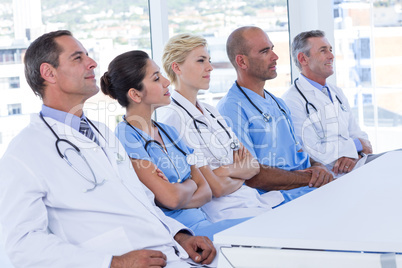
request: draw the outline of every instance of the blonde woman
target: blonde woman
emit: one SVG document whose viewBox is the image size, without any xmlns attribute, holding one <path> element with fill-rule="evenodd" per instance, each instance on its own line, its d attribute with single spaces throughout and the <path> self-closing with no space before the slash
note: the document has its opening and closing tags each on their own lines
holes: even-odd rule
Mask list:
<svg viewBox="0 0 402 268">
<path fill-rule="evenodd" d="M 212 240 L 214 234 L 245 220 L 241 219 L 213 223 L 207 220 L 199 207 L 211 200 L 211 191 L 203 176 L 191 160 L 192 149 L 185 145 L 178 137 L 177 131 L 172 127 L 166 124 L 156 122 L 151 118 L 154 109 L 170 104 L 169 81 L 161 75 L 159 68 L 151 58 L 144 51 L 129 51 L 118 56 L 109 64 L 108 71 L 101 77 L 101 88 L 103 93 L 117 100 L 126 110 L 126 114 L 116 128 L 116 135 L 126 150 L 131 159 L 132 164 L 141 182 L 153 192 L 156 204 L 160 207 L 166 215 L 175 219 L 194 231 L 196 235 L 208 236 Z"/>
<path fill-rule="evenodd" d="M 202 209 L 211 221 L 216 221 L 235 218 L 252 217 L 266 211 L 279 204 L 284 200 L 281 193 L 274 191 L 261 195 L 254 189 L 244 185 L 245 181 L 259 173 L 259 164 L 245 147 L 240 143 L 233 132 L 215 108 L 197 100 L 197 95 L 200 90 L 207 90 L 209 86 L 212 67 L 206 41 L 203 37 L 189 34 L 181 34 L 171 38 L 166 45 L 163 54 L 163 66 L 175 89 L 172 93 L 172 103 L 157 113 L 158 120 L 174 126 L 188 146 L 193 147 L 197 160 L 197 165 L 207 181 L 212 191 L 212 201 L 204 205 Z"/>
</svg>

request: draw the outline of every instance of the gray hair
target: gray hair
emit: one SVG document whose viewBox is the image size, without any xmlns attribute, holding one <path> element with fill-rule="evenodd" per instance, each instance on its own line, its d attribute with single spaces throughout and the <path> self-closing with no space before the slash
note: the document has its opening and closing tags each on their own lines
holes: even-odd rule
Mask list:
<svg viewBox="0 0 402 268">
<path fill-rule="evenodd" d="M 43 95 L 45 87 L 45 81 L 41 75 L 40 71 L 40 67 L 42 63 L 48 63 L 56 69 L 59 65 L 59 56 L 63 49 L 59 46 L 55 40 L 57 37 L 64 36 L 72 36 L 71 32 L 67 30 L 60 30 L 58 31 L 50 32 L 43 35 L 38 38 L 33 42 L 31 44 L 26 51 L 24 59 L 25 67 L 25 76 L 27 81 L 29 85 L 36 95 L 43 99 Z"/>
<path fill-rule="evenodd" d="M 311 46 L 309 42 L 308 41 L 309 38 L 316 37 L 325 37 L 325 33 L 323 31 L 319 30 L 311 30 L 313 31 L 309 31 L 303 32 L 299 34 L 293 39 L 292 46 L 292 56 L 295 64 L 301 71 L 301 67 L 300 63 L 297 58 L 299 53 L 303 53 L 307 55 L 308 57 L 310 56 L 310 52 Z"/>
</svg>

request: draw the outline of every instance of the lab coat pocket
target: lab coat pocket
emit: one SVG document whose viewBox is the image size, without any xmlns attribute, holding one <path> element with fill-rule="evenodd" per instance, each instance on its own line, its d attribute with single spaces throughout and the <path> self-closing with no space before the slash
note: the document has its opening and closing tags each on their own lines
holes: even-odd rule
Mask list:
<svg viewBox="0 0 402 268">
<path fill-rule="evenodd" d="M 125 232 L 123 227 L 119 227 L 117 228 L 99 235 L 87 241 L 80 244 L 80 247 L 87 249 L 96 251 L 102 253 L 116 255 L 120 255 L 128 252 L 134 249 L 130 242 Z"/>
<path fill-rule="evenodd" d="M 321 116 L 318 112 L 313 112 L 309 117 L 311 125 L 310 127 L 313 128 L 315 134 L 321 139 L 325 137 L 324 127 Z"/>
</svg>

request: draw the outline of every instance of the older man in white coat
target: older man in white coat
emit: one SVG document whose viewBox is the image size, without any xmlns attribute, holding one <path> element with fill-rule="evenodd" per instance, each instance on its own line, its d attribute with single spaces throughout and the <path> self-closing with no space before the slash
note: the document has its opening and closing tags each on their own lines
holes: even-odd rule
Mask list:
<svg viewBox="0 0 402 268">
<path fill-rule="evenodd" d="M 323 31 L 316 30 L 301 33 L 294 38 L 292 45 L 292 56 L 301 73 L 290 88 L 282 97 L 290 109 L 295 128 L 295 132 L 302 142 L 304 150 L 308 152 L 315 160 L 324 164 L 337 175 L 347 173 L 360 166 L 366 162 L 367 154 L 372 154 L 372 148 L 366 133 L 362 131 L 353 117 L 348 101 L 341 89 L 326 82 L 327 78 L 333 74 L 333 64 L 334 56 L 332 52 L 332 47 L 326 38 Z"/>
<path fill-rule="evenodd" d="M 188 255 L 195 261 L 207 264 L 211 262 L 217 252 L 208 238 L 191 236 L 192 232 L 176 221 L 166 216 L 155 206 L 153 194 L 139 181 L 123 148 L 114 135 L 105 125 L 89 121 L 85 116 L 82 109 L 86 100 L 98 92 L 94 72 L 97 63 L 90 58 L 81 44 L 67 31 L 58 31 L 43 35 L 32 43 L 25 54 L 25 70 L 28 83 L 43 100 L 42 112 L 32 115 L 31 122 L 11 143 L 0 163 L 0 216 L 6 240 L 5 245 L 8 254 L 15 267 L 190 267 Z"/>
</svg>

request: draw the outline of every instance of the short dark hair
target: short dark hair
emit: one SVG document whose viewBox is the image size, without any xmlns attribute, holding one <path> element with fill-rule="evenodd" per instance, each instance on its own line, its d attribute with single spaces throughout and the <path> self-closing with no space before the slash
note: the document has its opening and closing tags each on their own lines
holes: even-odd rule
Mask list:
<svg viewBox="0 0 402 268">
<path fill-rule="evenodd" d="M 146 73 L 147 62 L 150 59 L 148 54 L 144 51 L 134 50 L 122 54 L 113 59 L 108 66 L 108 70 L 101 78 L 101 89 L 103 93 L 118 101 L 121 106 L 127 107 L 129 103 L 127 94 L 129 89 L 133 88 L 139 91 L 143 91 L 143 83 Z"/>
<path fill-rule="evenodd" d="M 231 63 L 234 67 L 236 70 L 237 68 L 236 59 L 236 55 L 242 54 L 243 55 L 248 55 L 250 48 L 245 37 L 244 36 L 244 32 L 253 29 L 253 30 L 258 29 L 262 30 L 261 29 L 257 27 L 251 26 L 245 26 L 237 29 L 232 32 L 229 36 L 226 43 L 226 49 L 228 57 Z"/>
<path fill-rule="evenodd" d="M 292 46 L 292 56 L 295 64 L 301 71 L 301 66 L 299 62 L 297 57 L 300 52 L 304 53 L 305 54 L 309 57 L 310 55 L 310 51 L 311 47 L 308 41 L 309 38 L 316 37 L 325 37 L 325 33 L 323 31 L 319 30 L 313 30 L 309 31 L 303 32 L 299 34 L 293 39 Z"/>
<path fill-rule="evenodd" d="M 67 30 L 60 30 L 58 31 L 50 32 L 45 34 L 41 36 L 31 43 L 27 50 L 25 54 L 24 60 L 25 66 L 25 76 L 28 83 L 30 87 L 31 87 L 35 94 L 43 98 L 43 95 L 45 87 L 44 83 L 45 81 L 41 75 L 40 71 L 40 67 L 42 63 L 48 63 L 54 67 L 57 68 L 59 64 L 59 56 L 63 49 L 59 46 L 55 40 L 57 37 L 64 36 L 72 36 L 71 32 Z"/>
</svg>

